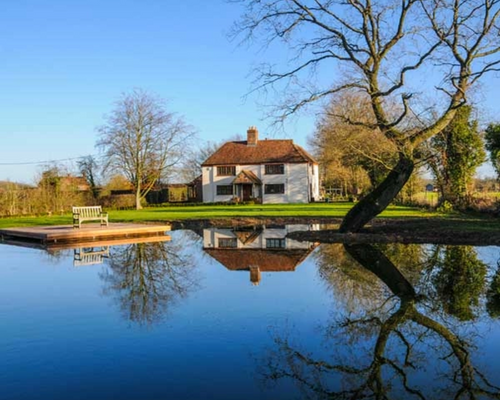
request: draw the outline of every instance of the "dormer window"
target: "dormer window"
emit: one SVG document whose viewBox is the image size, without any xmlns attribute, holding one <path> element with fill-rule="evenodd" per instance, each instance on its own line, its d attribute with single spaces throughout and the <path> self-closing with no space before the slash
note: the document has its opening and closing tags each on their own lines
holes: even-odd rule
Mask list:
<svg viewBox="0 0 500 400">
<path fill-rule="evenodd" d="M 284 164 L 268 164 L 270 165 L 265 165 L 265 174 L 268 175 L 279 175 L 284 174 Z"/>
<path fill-rule="evenodd" d="M 218 166 L 217 169 L 217 175 L 220 176 L 232 176 L 236 175 L 236 170 L 235 166 Z"/>
</svg>

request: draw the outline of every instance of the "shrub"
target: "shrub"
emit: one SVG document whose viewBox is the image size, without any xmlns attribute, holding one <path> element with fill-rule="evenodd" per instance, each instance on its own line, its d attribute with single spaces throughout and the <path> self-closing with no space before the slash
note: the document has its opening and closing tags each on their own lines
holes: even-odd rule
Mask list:
<svg viewBox="0 0 500 400">
<path fill-rule="evenodd" d="M 445 200 L 436 210 L 440 213 L 444 213 L 446 214 L 450 213 L 454 210 L 453 206 L 449 201 Z"/>
<path fill-rule="evenodd" d="M 490 197 L 480 197 L 476 198 L 471 199 L 467 208 L 468 211 L 472 211 L 482 213 L 496 215 L 500 215 L 500 203 L 497 199 Z"/>
<path fill-rule="evenodd" d="M 104 196 L 100 198 L 100 202 L 103 207 L 109 209 L 122 209 L 135 208 L 135 194 L 122 194 L 120 195 L 114 195 Z"/>
</svg>

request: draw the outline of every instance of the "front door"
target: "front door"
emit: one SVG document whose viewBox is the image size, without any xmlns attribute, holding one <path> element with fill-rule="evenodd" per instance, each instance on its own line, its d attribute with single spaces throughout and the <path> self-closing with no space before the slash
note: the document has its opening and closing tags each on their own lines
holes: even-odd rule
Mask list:
<svg viewBox="0 0 500 400">
<path fill-rule="evenodd" d="M 242 198 L 243 201 L 249 201 L 252 196 L 252 185 L 243 185 L 243 189 Z"/>
</svg>

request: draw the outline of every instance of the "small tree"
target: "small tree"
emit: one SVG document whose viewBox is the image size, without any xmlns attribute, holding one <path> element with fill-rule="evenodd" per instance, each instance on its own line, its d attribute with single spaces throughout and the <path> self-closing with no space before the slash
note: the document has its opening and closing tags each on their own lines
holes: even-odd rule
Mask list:
<svg viewBox="0 0 500 400">
<path fill-rule="evenodd" d="M 431 139 L 430 144 L 432 155 L 429 159 L 429 164 L 441 193 L 441 203 L 448 200 L 456 209 L 463 209 L 468 203 L 467 195 L 468 187 L 472 181 L 476 170 L 485 160 L 486 156 L 483 147 L 483 143 L 479 133 L 477 121 L 470 120 L 472 110 L 470 106 L 464 106 L 458 112 L 448 127 Z"/>
<path fill-rule="evenodd" d="M 490 124 L 485 131 L 485 135 L 486 149 L 488 150 L 491 162 L 493 165 L 497 173 L 497 178 L 500 179 L 500 123 L 496 124 Z"/>
<path fill-rule="evenodd" d="M 137 88 L 128 94 L 124 94 L 108 117 L 106 123 L 98 129 L 101 137 L 96 146 L 103 150 L 106 159 L 105 164 L 105 170 L 124 174 L 134 187 L 136 200 L 136 209 L 142 209 L 141 202 L 160 178 L 164 177 L 170 168 L 180 161 L 194 132 L 184 121 L 173 113 L 166 111 L 163 99 Z"/>
<path fill-rule="evenodd" d="M 99 166 L 97 161 L 95 157 L 90 155 L 80 159 L 77 164 L 79 170 L 82 175 L 86 180 L 90 187 L 93 198 L 96 200 L 99 194 L 99 191 L 97 187 L 97 178 Z"/>
<path fill-rule="evenodd" d="M 309 143 L 321 166 L 322 176 L 325 186 L 333 186 L 346 189 L 352 194 L 356 194 L 360 191 L 364 193 L 369 187 L 378 185 L 389 172 L 397 161 L 397 148 L 376 128 L 370 128 L 360 125 L 353 125 L 337 115 L 342 115 L 352 120 L 362 121 L 367 124 L 375 119 L 370 104 L 369 98 L 361 92 L 345 92 L 332 97 L 331 101 L 325 108 L 324 114 L 319 120 L 315 131 L 309 139 Z"/>
<path fill-rule="evenodd" d="M 63 207 L 63 203 L 67 194 L 63 193 L 61 189 L 61 177 L 64 176 L 66 171 L 63 171 L 63 167 L 56 165 L 47 165 L 42 169 L 37 185 L 38 191 L 37 200 L 35 204 L 37 209 L 44 212 L 52 213 L 62 209 Z"/>
</svg>

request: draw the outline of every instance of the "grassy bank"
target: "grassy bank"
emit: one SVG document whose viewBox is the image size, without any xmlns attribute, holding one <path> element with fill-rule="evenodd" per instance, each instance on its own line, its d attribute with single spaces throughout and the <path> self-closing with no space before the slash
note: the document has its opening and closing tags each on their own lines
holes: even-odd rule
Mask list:
<svg viewBox="0 0 500 400">
<path fill-rule="evenodd" d="M 282 205 L 207 205 L 183 207 L 176 206 L 156 208 L 148 208 L 141 210 L 118 210 L 109 212 L 109 218 L 111 222 L 165 222 L 192 219 L 225 219 L 247 217 L 314 217 L 343 218 L 353 204 L 344 202 L 338 203 L 290 204 Z M 443 214 L 409 207 L 391 206 L 381 214 L 379 218 L 395 219 L 404 218 L 460 220 L 469 219 L 466 217 L 459 217 L 455 215 Z M 72 223 L 71 215 L 66 215 L 35 217 L 20 217 L 0 219 L 0 228 L 43 225 L 59 225 Z"/>
</svg>

